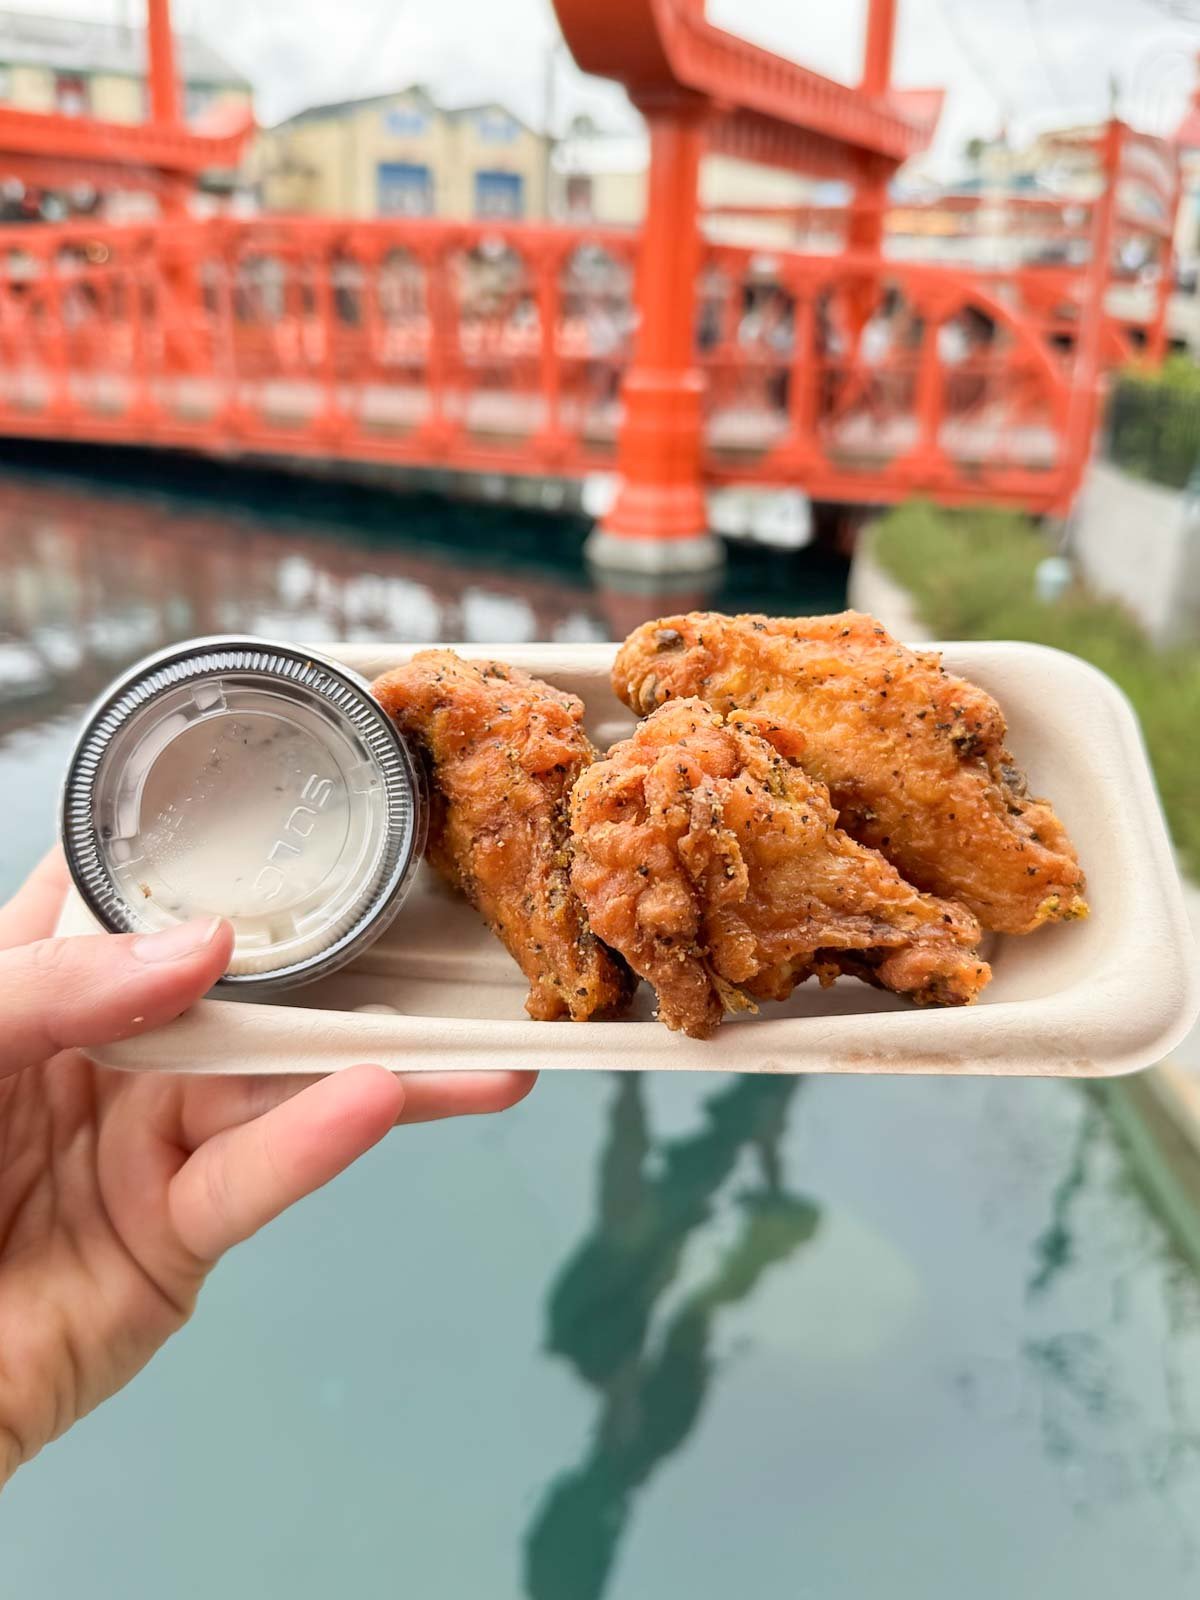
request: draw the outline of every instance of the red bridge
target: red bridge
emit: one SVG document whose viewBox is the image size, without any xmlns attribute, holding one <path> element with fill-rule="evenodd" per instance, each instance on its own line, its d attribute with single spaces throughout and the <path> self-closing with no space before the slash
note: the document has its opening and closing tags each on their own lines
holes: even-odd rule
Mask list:
<svg viewBox="0 0 1200 1600">
<path fill-rule="evenodd" d="M 134 157 L 160 201 L 160 219 L 137 226 L 96 223 L 7 227 L 0 262 L 0 433 L 570 478 L 611 471 L 619 487 L 595 553 L 622 566 L 691 566 L 712 559 L 704 490 L 727 484 L 796 485 L 814 499 L 866 504 L 921 494 L 949 503 L 984 500 L 1058 512 L 1071 505 L 1091 444 L 1103 371 L 1134 354 L 1161 355 L 1177 183 L 1174 157 L 1164 146 L 1113 122 L 1096 139 L 1097 195 L 1083 206 L 1034 199 L 1013 210 L 1017 221 L 1074 246 L 1078 266 L 979 268 L 888 259 L 888 182 L 899 164 L 930 140 L 941 97 L 887 89 L 895 0 L 871 0 L 862 85 L 850 90 L 708 25 L 698 0 L 556 0 L 566 37 L 582 67 L 622 78 L 647 119 L 652 147 L 647 218 L 643 231 L 428 221 L 194 220 L 185 195 L 198 169 L 236 151 L 250 130 L 186 131 L 179 120 L 165 0 L 149 0 L 153 119 L 134 133 L 72 119 L 0 110 L 0 161 L 7 172 L 129 172 Z M 754 252 L 705 238 L 697 202 L 697 167 L 705 147 L 850 181 L 852 203 L 804 216 L 822 249 Z M 1124 275 L 1120 247 L 1135 237 L 1157 277 L 1140 323 L 1120 322 L 1108 311 L 1109 291 Z M 969 225 L 976 200 L 948 204 L 952 226 Z"/>
</svg>

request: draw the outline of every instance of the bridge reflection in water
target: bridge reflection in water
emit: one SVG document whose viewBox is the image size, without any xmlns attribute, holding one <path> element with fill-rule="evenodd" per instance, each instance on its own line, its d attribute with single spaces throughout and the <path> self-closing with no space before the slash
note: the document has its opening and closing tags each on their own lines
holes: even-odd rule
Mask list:
<svg viewBox="0 0 1200 1600">
<path fill-rule="evenodd" d="M 747 609 L 827 610 L 844 603 L 845 563 L 816 548 L 794 553 L 748 550 L 714 583 L 630 593 L 594 582 L 579 553 L 586 530 L 581 519 L 328 484 L 277 474 L 225 470 L 219 481 L 227 500 L 201 499 L 218 469 L 191 467 L 197 495 L 191 499 L 103 486 L 0 473 L 0 738 L 87 704 L 122 669 L 142 655 L 180 639 L 213 633 L 246 632 L 317 644 L 335 639 L 410 642 L 587 641 L 618 637 L 660 611 L 715 604 Z"/>
<path fill-rule="evenodd" d="M 552 1483 L 525 1538 L 525 1591 L 532 1600 L 600 1600 L 637 1496 L 654 1471 L 684 1444 L 700 1417 L 716 1368 L 713 1350 L 714 1325 L 722 1308 L 749 1298 L 765 1275 L 794 1256 L 817 1231 L 821 1212 L 816 1202 L 787 1188 L 779 1156 L 790 1106 L 805 1079 L 741 1077 L 706 1102 L 700 1128 L 685 1138 L 656 1140 L 649 1126 L 642 1078 L 624 1073 L 616 1079 L 606 1142 L 599 1157 L 597 1222 L 559 1273 L 547 1301 L 547 1347 L 565 1359 L 598 1399 L 598 1418 L 584 1460 Z M 735 1198 L 740 1217 L 735 1236 L 702 1280 L 677 1294 L 685 1250 L 713 1228 L 717 1196 L 748 1158 L 754 1170 Z"/>
</svg>

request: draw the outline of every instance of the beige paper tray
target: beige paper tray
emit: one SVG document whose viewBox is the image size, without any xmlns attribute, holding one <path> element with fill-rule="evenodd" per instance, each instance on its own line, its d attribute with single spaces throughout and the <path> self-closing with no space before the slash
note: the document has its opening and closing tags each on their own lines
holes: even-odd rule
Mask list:
<svg viewBox="0 0 1200 1600">
<path fill-rule="evenodd" d="M 727 1023 L 710 1043 L 673 1034 L 651 1018 L 651 996 L 644 985 L 628 1019 L 580 1024 L 531 1022 L 523 1011 L 525 985 L 516 967 L 472 911 L 421 869 L 412 894 L 386 936 L 349 968 L 272 1004 L 207 1000 L 164 1029 L 96 1052 L 102 1062 L 123 1068 L 222 1073 L 323 1072 L 369 1059 L 402 1070 L 511 1068 L 1015 1074 L 1102 1076 L 1130 1072 L 1162 1058 L 1185 1034 L 1197 1011 L 1191 940 L 1173 859 L 1134 715 L 1110 680 L 1072 656 L 1034 646 L 998 642 L 945 645 L 945 663 L 997 695 L 1008 716 L 1011 747 L 1029 772 L 1033 792 L 1050 794 L 1077 844 L 1089 883 L 1090 919 L 1021 938 L 998 937 L 990 951 L 995 977 L 978 1006 L 959 1010 L 919 1010 L 850 979 L 826 989 L 803 984 L 788 1002 Z M 633 720 L 608 686 L 613 645 L 462 646 L 463 655 L 501 657 L 583 697 L 593 738 L 601 748 L 629 731 Z M 369 678 L 407 658 L 417 648 L 344 645 L 322 649 Z M 91 919 L 76 898 L 64 910 L 63 932 L 86 931 Z"/>
</svg>

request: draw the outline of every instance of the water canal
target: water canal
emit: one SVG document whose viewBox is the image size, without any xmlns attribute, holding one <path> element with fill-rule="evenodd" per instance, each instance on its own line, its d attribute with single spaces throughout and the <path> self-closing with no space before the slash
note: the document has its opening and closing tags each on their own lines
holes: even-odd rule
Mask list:
<svg viewBox="0 0 1200 1600">
<path fill-rule="evenodd" d="M 1052 1081 L 798 1080 L 546 1074 L 529 1100 L 505 1118 L 410 1128 L 221 1265 L 193 1321 L 135 1384 L 19 1475 L 0 1504 L 0 1594 L 27 1600 L 311 1600 L 331 1594 L 435 1600 L 728 1600 L 1012 1600 L 1019 1597 L 1178 1600 L 1200 1589 L 1200 1286 L 1181 1221 L 1164 1221 L 1131 1100 Z M 159 644 L 197 633 L 244 630 L 302 639 L 596 639 L 622 632 L 661 603 L 588 585 L 575 522 L 206 468 L 172 476 L 136 463 L 100 482 L 95 463 L 42 460 L 39 474 L 7 465 L 0 483 L 0 891 L 8 892 L 50 839 L 56 787 L 79 709 L 123 664 Z M 811 612 L 841 603 L 845 576 L 836 560 L 807 554 L 748 558 L 723 592 L 668 600 Z"/>
</svg>

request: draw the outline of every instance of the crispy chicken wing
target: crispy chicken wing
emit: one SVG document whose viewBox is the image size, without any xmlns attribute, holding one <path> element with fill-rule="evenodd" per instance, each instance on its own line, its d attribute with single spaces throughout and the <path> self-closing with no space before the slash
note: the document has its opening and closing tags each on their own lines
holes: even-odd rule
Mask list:
<svg viewBox="0 0 1200 1600">
<path fill-rule="evenodd" d="M 828 787 L 842 827 L 857 840 L 882 852 L 919 889 L 961 901 L 991 930 L 1022 934 L 1046 922 L 1086 916 L 1083 878 L 1072 844 L 1049 803 L 1028 796 L 1022 774 L 1005 747 L 1005 720 L 994 699 L 972 684 L 945 672 L 936 653 L 909 651 L 869 616 L 849 612 L 827 617 L 793 619 L 694 613 L 649 622 L 629 636 L 614 663 L 613 688 L 630 707 L 643 715 L 673 697 L 701 696 L 718 710 L 751 709 L 779 725 L 776 743 Z"/>
<path fill-rule="evenodd" d="M 811 974 L 827 982 L 843 971 L 926 1004 L 970 1003 L 991 977 L 978 955 L 979 925 L 963 908 L 916 892 L 880 854 L 857 843 L 839 829 L 826 789 L 781 755 L 763 734 L 775 731 L 752 714 L 736 714 L 727 722 L 702 701 L 688 698 L 664 705 L 578 778 L 572 797 L 571 818 L 575 844 L 572 880 L 596 932 L 656 987 L 662 1021 L 697 1038 L 711 1037 L 725 1011 L 752 1007 L 752 998 L 781 999 Z"/>
<path fill-rule="evenodd" d="M 507 947 L 531 984 L 526 1009 L 537 1020 L 582 1019 L 621 1007 L 633 984 L 622 964 L 597 941 L 569 881 L 568 798 L 573 784 L 595 755 L 582 726 L 581 701 L 502 663 L 466 661 L 447 650 L 429 650 L 377 680 L 373 692 L 411 741 L 425 753 L 432 780 L 433 803 L 427 855 L 447 880 L 464 893 Z"/>
</svg>

